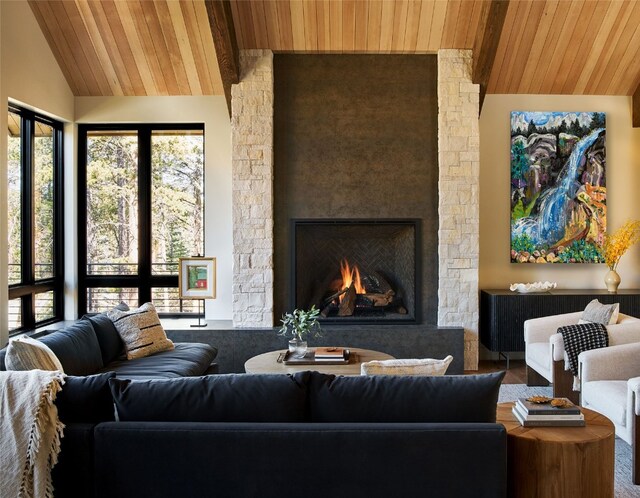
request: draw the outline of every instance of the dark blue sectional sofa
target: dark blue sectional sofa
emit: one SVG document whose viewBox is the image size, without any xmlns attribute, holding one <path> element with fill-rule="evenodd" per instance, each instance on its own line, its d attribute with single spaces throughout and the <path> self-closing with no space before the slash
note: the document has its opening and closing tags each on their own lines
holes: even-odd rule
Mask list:
<svg viewBox="0 0 640 498">
<path fill-rule="evenodd" d="M 174 350 L 166 351 L 142 358 L 127 361 L 124 352 L 124 345 L 112 321 L 103 313 L 91 316 L 86 316 L 63 329 L 48 331 L 32 336 L 44 343 L 54 352 L 60 361 L 67 375 L 84 376 L 99 373 L 114 372 L 117 377 L 129 379 L 172 378 L 217 373 L 217 366 L 214 362 L 218 350 L 209 345 L 197 343 L 177 343 Z M 0 370 L 6 370 L 4 359 L 7 348 L 0 350 Z"/>
<path fill-rule="evenodd" d="M 495 422 L 497 396 L 503 374 L 432 377 L 338 377 L 310 371 L 293 375 L 265 375 L 233 374 L 158 380 L 122 380 L 110 374 L 69 379 L 82 384 L 81 392 L 95 391 L 94 407 L 102 406 L 102 413 L 77 410 L 89 404 L 74 402 L 70 413 L 67 405 L 76 385 L 63 389 L 59 403 L 61 417 L 67 426 L 59 463 L 54 470 L 54 485 L 57 497 L 137 498 L 212 497 L 228 498 L 367 497 L 501 498 L 506 496 L 506 430 Z M 119 419 L 113 420 L 113 403 Z"/>
</svg>

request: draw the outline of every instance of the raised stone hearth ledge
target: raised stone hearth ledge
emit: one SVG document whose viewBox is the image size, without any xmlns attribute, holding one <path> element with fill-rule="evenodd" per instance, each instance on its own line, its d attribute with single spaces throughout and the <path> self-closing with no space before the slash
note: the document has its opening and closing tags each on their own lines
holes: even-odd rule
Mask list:
<svg viewBox="0 0 640 498">
<path fill-rule="evenodd" d="M 439 240 L 438 327 L 464 327 L 464 369 L 477 370 L 479 309 L 478 300 L 479 228 L 479 123 L 478 116 L 479 88 L 471 79 L 472 55 L 470 50 L 441 50 L 438 54 Z M 273 53 L 267 50 L 240 51 L 241 82 L 232 88 L 233 249 L 233 326 L 245 328 L 270 328 L 274 325 L 273 300 L 273 81 Z"/>
<path fill-rule="evenodd" d="M 462 328 L 442 328 L 426 325 L 407 325 L 400 328 L 396 325 L 378 325 L 374 326 L 358 325 L 350 326 L 323 326 L 323 337 L 310 339 L 310 347 L 337 345 L 375 350 L 389 354 L 397 358 L 423 358 L 428 357 L 441 359 L 450 354 L 454 359 L 447 370 L 448 374 L 463 374 L 463 336 L 464 332 Z M 235 329 L 213 321 L 208 321 L 206 328 L 196 329 L 177 321 L 163 320 L 169 339 L 178 342 L 195 342 L 206 343 L 218 349 L 218 354 L 215 360 L 218 364 L 220 373 L 244 373 L 244 363 L 251 357 L 270 351 L 287 349 L 287 338 L 278 334 L 278 328 L 251 328 Z"/>
</svg>

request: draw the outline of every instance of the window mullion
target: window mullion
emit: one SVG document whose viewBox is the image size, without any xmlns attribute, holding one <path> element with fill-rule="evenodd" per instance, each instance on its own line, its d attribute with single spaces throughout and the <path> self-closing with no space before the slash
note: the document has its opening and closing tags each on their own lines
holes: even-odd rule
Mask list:
<svg viewBox="0 0 640 498">
<path fill-rule="evenodd" d="M 139 197 L 138 226 L 138 237 L 139 241 L 138 254 L 139 296 L 140 303 L 151 302 L 152 249 L 151 241 L 152 233 L 152 219 L 151 194 L 152 184 L 151 161 L 151 127 L 144 126 L 139 129 L 139 146 L 138 159 L 139 163 L 138 186 Z"/>
<path fill-rule="evenodd" d="M 54 306 L 54 316 L 62 318 L 64 314 L 64 236 L 64 162 L 63 139 L 63 127 L 57 124 L 54 128 L 53 154 L 54 152 L 54 221 L 53 232 L 54 238 L 53 261 L 54 268 L 53 273 L 56 282 Z"/>
<path fill-rule="evenodd" d="M 84 314 L 87 310 L 87 287 L 86 283 L 87 273 L 87 183 L 87 126 L 82 124 L 78 126 L 78 134 L 79 138 L 78 143 L 77 178 L 78 233 L 77 237 L 78 241 L 78 308 L 79 314 Z"/>
<path fill-rule="evenodd" d="M 35 245 L 34 226 L 35 222 L 34 197 L 34 159 L 33 155 L 34 139 L 34 122 L 32 117 L 26 117 L 22 115 L 22 137 L 21 148 L 23 183 L 22 192 L 23 196 L 22 203 L 22 284 L 33 285 L 35 281 Z M 35 328 L 35 300 L 33 295 L 23 296 L 23 327 L 30 328 Z"/>
</svg>

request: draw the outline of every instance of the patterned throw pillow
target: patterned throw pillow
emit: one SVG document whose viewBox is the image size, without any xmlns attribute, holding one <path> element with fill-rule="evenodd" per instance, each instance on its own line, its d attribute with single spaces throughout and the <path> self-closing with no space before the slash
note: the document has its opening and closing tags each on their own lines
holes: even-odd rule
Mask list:
<svg viewBox="0 0 640 498">
<path fill-rule="evenodd" d="M 5 362 L 7 370 L 17 371 L 32 370 L 36 369 L 53 371 L 57 370 L 63 372 L 63 367 L 56 355 L 48 346 L 40 341 L 27 337 L 20 337 L 10 341 L 6 353 Z"/>
<path fill-rule="evenodd" d="M 444 375 L 453 358 L 449 355 L 442 360 L 434 359 L 405 359 L 383 360 L 377 360 L 366 362 L 361 365 L 361 375 L 410 375 L 437 376 Z"/>
<path fill-rule="evenodd" d="M 600 303 L 598 299 L 594 299 L 588 304 L 583 312 L 579 323 L 585 323 L 590 322 L 595 323 L 599 323 L 603 325 L 611 325 L 617 323 L 619 312 L 619 303 L 607 305 Z"/>
<path fill-rule="evenodd" d="M 161 351 L 170 350 L 174 348 L 173 342 L 167 338 L 166 334 L 161 324 L 155 308 L 152 303 L 147 303 L 136 309 L 132 309 L 128 311 L 123 311 L 116 309 L 110 311 L 106 314 L 113 322 L 119 334 L 125 343 L 126 355 L 128 360 L 148 356 Z"/>
</svg>

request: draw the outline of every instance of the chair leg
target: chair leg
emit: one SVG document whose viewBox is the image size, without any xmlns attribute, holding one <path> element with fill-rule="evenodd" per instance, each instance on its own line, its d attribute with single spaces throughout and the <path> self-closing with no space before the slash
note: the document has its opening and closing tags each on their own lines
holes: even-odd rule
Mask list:
<svg viewBox="0 0 640 498">
<path fill-rule="evenodd" d="M 640 442 L 639 438 L 640 432 L 638 429 L 638 425 L 640 422 L 640 416 L 634 414 L 635 422 L 632 437 L 632 480 L 633 484 L 638 485 L 640 484 Z"/>
<path fill-rule="evenodd" d="M 526 366 L 527 378 L 527 386 L 548 386 L 549 384 L 548 380 L 533 369 L 528 365 Z"/>
<path fill-rule="evenodd" d="M 573 391 L 573 377 L 572 372 L 564 369 L 564 361 L 553 361 L 553 393 L 554 397 L 565 397 L 571 400 L 575 404 L 580 405 L 580 395 L 579 391 Z"/>
</svg>

